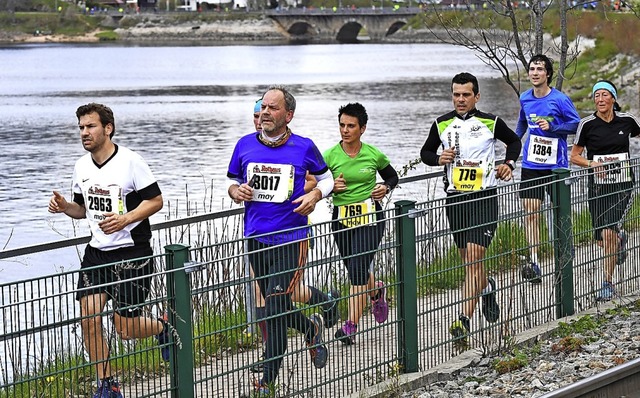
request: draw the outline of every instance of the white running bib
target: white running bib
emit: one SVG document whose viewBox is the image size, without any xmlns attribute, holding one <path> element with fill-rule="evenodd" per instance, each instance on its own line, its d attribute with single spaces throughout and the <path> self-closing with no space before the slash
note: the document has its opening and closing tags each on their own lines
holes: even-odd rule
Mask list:
<svg viewBox="0 0 640 398">
<path fill-rule="evenodd" d="M 557 162 L 558 138 L 554 138 L 531 135 L 530 137 L 528 149 L 528 155 L 527 160 L 533 163 L 555 165 Z"/>
<path fill-rule="evenodd" d="M 289 199 L 293 193 L 295 169 L 293 165 L 283 164 L 257 163 L 249 163 L 247 170 L 247 180 L 253 183 L 253 201 L 261 202 L 282 203 Z"/>
<path fill-rule="evenodd" d="M 85 207 L 88 214 L 89 218 L 98 221 L 103 221 L 106 213 L 124 214 L 125 212 L 122 194 L 122 188 L 116 184 L 105 187 L 98 185 L 93 185 L 89 186 L 85 193 Z"/>
<path fill-rule="evenodd" d="M 595 174 L 595 184 L 610 184 L 627 182 L 631 182 L 631 171 L 628 165 L 628 153 L 617 153 L 619 154 L 601 155 L 594 155 L 593 160 L 603 164 L 604 172 Z"/>
</svg>

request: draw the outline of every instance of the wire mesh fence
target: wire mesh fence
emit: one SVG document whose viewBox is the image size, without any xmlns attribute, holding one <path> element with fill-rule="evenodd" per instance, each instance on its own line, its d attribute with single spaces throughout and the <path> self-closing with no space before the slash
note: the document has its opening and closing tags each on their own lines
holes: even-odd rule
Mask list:
<svg viewBox="0 0 640 398">
<path fill-rule="evenodd" d="M 354 215 L 347 232 L 334 221 L 318 222 L 304 228 L 304 238 L 287 244 L 260 246 L 242 237 L 242 209 L 170 221 L 154 226 L 154 235 L 155 269 L 142 314 L 154 319 L 166 316 L 170 336 L 167 341 L 151 336 L 139 339 L 121 335 L 113 313 L 129 309 L 110 302 L 97 316 L 83 316 L 75 296 L 83 288 L 81 271 L 75 270 L 0 285 L 0 397 L 86 397 L 96 393 L 96 369 L 107 361 L 90 361 L 83 332 L 97 317 L 109 350 L 108 361 L 126 397 L 235 397 L 248 395 L 274 361 L 281 362 L 271 390 L 271 396 L 328 397 L 347 396 L 403 373 L 431 369 L 469 348 L 485 353 L 508 349 L 515 335 L 529 328 L 598 305 L 606 278 L 612 279 L 616 299 L 639 291 L 636 253 L 639 210 L 636 179 L 599 186 L 597 170 L 560 171 L 538 185 L 549 191 L 538 207 L 524 209 L 519 183 L 500 184 L 495 191 L 451 197 L 435 194 L 423 202 L 403 200 L 388 204 L 373 220 Z M 267 315 L 256 310 L 262 293 L 254 287 L 275 276 L 291 282 L 284 289 L 291 301 L 279 301 Z M 371 311 L 382 293 L 380 285 L 357 282 L 347 269 L 353 261 L 370 261 L 373 280 L 382 282 L 389 311 L 386 320 Z M 264 343 L 262 326 L 267 322 L 271 331 L 285 321 L 286 339 Z M 384 231 L 379 243 L 375 233 L 353 234 L 362 245 L 349 254 L 338 245 L 350 241 L 353 230 Z M 340 333 L 358 306 L 365 306 L 347 342 Z M 325 325 L 322 342 L 313 339 L 315 314 L 321 315 Z M 328 350 L 327 364 L 321 367 L 310 353 L 322 345 Z M 461 314 L 468 318 L 463 336 L 455 333 Z M 268 270 L 271 263 L 291 263 L 294 269 Z M 410 184 L 426 184 L 432 191 L 437 174 Z M 540 274 L 527 278 L 532 261 L 540 268 Z M 621 170 L 637 172 L 637 160 L 633 160 Z M 251 273 L 260 261 L 267 267 L 255 274 Z M 274 256 L 267 260 L 256 260 L 261 253 Z M 337 307 L 338 318 L 333 326 L 332 310 Z M 310 293 L 310 286 L 323 294 Z M 117 278 L 115 285 L 128 281 Z"/>
</svg>

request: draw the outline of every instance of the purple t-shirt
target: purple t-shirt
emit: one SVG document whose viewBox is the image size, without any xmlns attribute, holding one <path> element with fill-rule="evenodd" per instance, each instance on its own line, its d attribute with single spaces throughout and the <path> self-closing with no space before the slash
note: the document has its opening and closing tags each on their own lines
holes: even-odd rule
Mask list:
<svg viewBox="0 0 640 398">
<path fill-rule="evenodd" d="M 245 202 L 244 233 L 246 237 L 256 236 L 256 239 L 264 243 L 273 244 L 282 243 L 305 238 L 307 234 L 307 228 L 299 228 L 308 225 L 308 217 L 292 212 L 298 205 L 291 202 L 304 194 L 305 177 L 308 170 L 311 175 L 322 175 L 328 168 L 321 154 L 312 140 L 292 134 L 285 144 L 274 148 L 264 145 L 258 138 L 258 133 L 252 133 L 241 138 L 236 145 L 230 161 L 227 176 L 238 181 L 247 182 L 253 179 L 254 196 L 252 201 Z M 298 228 L 292 231 L 280 232 L 292 228 Z M 270 234 L 264 237 L 256 235 Z"/>
</svg>

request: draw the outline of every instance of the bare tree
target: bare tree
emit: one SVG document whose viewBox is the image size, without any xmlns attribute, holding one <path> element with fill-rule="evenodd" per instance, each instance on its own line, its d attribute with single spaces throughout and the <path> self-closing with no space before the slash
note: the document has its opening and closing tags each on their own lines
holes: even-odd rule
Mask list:
<svg viewBox="0 0 640 398">
<path fill-rule="evenodd" d="M 428 28 L 438 39 L 445 43 L 466 47 L 474 52 L 479 59 L 499 72 L 510 87 L 519 95 L 521 90 L 521 81 L 526 72 L 528 60 L 535 54 L 551 53 L 559 57 L 555 87 L 561 91 L 566 68 L 573 63 L 579 54 L 577 43 L 570 49 L 567 32 L 567 11 L 569 7 L 567 0 L 552 0 L 548 3 L 543 0 L 531 0 L 524 12 L 517 13 L 512 0 L 502 0 L 502 2 L 487 2 L 483 4 L 488 12 L 476 13 L 477 2 L 472 3 L 473 0 L 461 0 L 459 11 L 465 12 L 467 17 L 464 21 L 470 21 L 471 27 L 463 24 L 461 19 L 449 17 L 435 6 L 424 14 L 428 25 L 437 28 Z M 543 23 L 546 12 L 553 6 L 559 7 L 559 24 L 561 32 L 559 42 L 554 39 L 549 42 L 545 42 Z M 500 29 L 505 19 L 509 21 L 510 30 Z M 524 19 L 521 15 L 528 15 Z"/>
<path fill-rule="evenodd" d="M 15 0 L 5 0 L 4 3 L 5 3 L 3 8 L 10 14 L 11 18 L 11 23 L 14 24 L 17 22 L 15 14 L 16 10 L 16 7 Z"/>
</svg>

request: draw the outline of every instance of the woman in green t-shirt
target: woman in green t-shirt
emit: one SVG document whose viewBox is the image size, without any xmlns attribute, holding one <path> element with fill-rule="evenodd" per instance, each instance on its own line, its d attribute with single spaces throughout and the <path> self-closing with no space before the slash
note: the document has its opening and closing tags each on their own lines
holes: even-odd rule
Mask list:
<svg viewBox="0 0 640 398">
<path fill-rule="evenodd" d="M 388 314 L 388 305 L 386 299 L 386 290 L 383 283 L 374 279 L 372 261 L 384 233 L 385 221 L 380 202 L 398 183 L 398 176 L 387 157 L 375 147 L 362 142 L 360 137 L 365 133 L 368 117 L 365 109 L 360 103 L 349 103 L 339 109 L 338 119 L 340 128 L 341 140 L 338 144 L 326 151 L 323 155 L 334 177 L 335 183 L 333 191 L 333 216 L 332 231 L 351 281 L 348 318 L 340 329 L 336 332 L 335 337 L 347 345 L 354 344 L 358 324 L 367 302 L 367 292 L 370 299 L 373 313 L 378 324 L 386 321 Z M 377 173 L 383 178 L 383 183 L 376 183 Z"/>
</svg>

